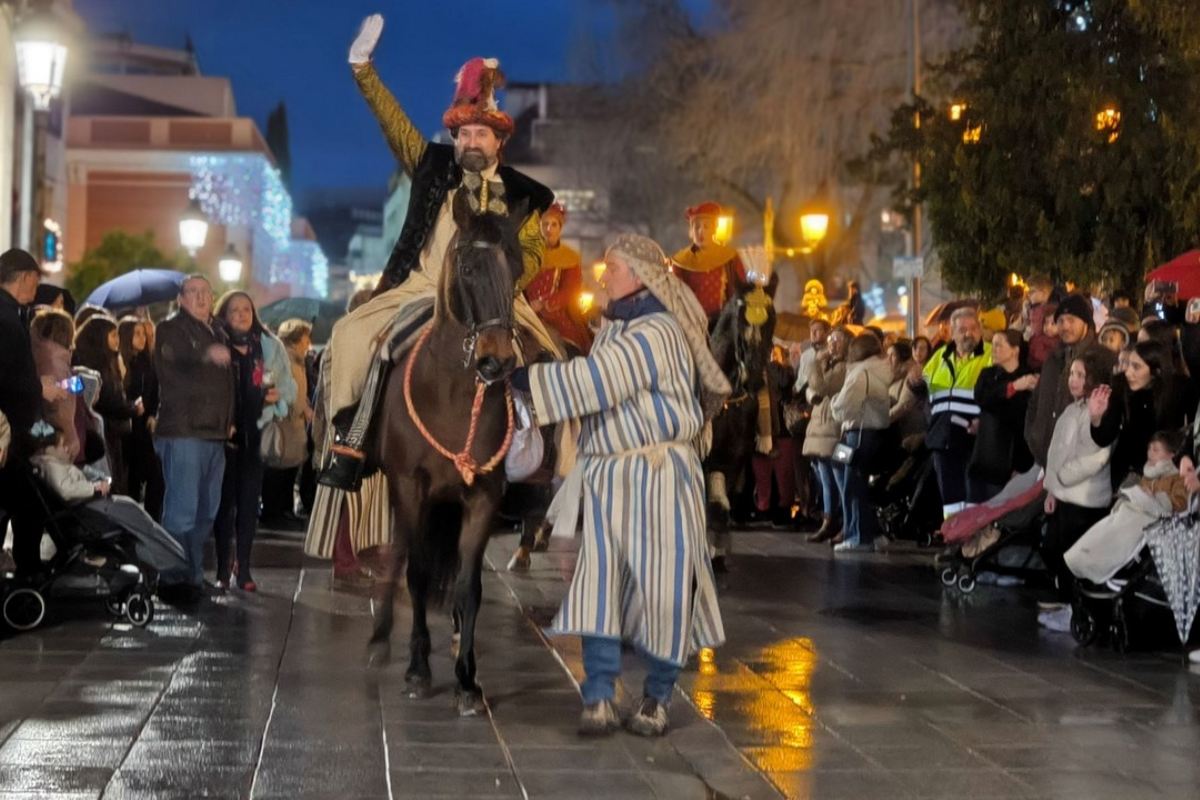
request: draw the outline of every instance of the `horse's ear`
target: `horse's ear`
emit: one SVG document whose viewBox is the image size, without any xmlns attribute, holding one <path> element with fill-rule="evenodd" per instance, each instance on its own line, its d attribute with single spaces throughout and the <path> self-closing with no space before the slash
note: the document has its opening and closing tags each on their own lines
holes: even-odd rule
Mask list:
<svg viewBox="0 0 1200 800">
<path fill-rule="evenodd" d="M 470 205 L 468 193 L 464 188 L 456 192 L 452 206 L 452 216 L 457 228 L 462 231 L 469 223 L 473 214 Z"/>
</svg>

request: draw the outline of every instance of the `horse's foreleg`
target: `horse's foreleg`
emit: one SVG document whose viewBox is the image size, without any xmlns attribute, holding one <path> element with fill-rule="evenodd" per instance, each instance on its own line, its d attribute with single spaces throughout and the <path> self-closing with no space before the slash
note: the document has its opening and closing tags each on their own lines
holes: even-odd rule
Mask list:
<svg viewBox="0 0 1200 800">
<path fill-rule="evenodd" d="M 410 638 L 410 662 L 405 675 L 408 695 L 414 698 L 422 698 L 428 696 L 431 690 L 432 676 L 429 660 L 431 649 L 431 639 L 427 622 L 427 605 L 431 578 L 426 566 L 420 563 L 418 559 L 410 559 L 408 564 L 407 579 L 412 608 L 412 628 Z"/>
<path fill-rule="evenodd" d="M 474 649 L 474 635 L 482 598 L 482 562 L 496 503 L 481 492 L 467 503 L 459 543 L 460 570 L 455 586 L 454 614 L 459 624 L 459 644 L 455 667 L 457 681 L 456 702 L 460 716 L 469 716 L 484 712 L 483 694 L 476 681 L 476 663 Z"/>
</svg>

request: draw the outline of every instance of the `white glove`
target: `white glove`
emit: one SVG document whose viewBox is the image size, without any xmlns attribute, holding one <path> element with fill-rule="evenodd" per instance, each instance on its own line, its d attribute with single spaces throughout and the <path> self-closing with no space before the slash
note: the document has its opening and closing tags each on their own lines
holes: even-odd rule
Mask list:
<svg viewBox="0 0 1200 800">
<path fill-rule="evenodd" d="M 357 65 L 369 62 L 383 30 L 384 20 L 382 14 L 374 14 L 365 18 L 357 35 L 350 48 L 348 60 L 350 64 Z"/>
</svg>

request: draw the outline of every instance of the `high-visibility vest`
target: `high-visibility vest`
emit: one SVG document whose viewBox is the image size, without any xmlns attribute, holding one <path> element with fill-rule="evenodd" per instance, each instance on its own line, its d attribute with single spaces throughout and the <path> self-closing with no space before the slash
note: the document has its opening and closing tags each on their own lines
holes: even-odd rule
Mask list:
<svg viewBox="0 0 1200 800">
<path fill-rule="evenodd" d="M 930 358 L 923 371 L 929 389 L 931 417 L 944 413 L 953 413 L 970 420 L 981 413 L 973 392 L 981 370 L 992 365 L 991 343 L 983 342 L 969 356 L 961 357 L 956 354 L 955 344 L 951 342 L 938 349 Z"/>
</svg>

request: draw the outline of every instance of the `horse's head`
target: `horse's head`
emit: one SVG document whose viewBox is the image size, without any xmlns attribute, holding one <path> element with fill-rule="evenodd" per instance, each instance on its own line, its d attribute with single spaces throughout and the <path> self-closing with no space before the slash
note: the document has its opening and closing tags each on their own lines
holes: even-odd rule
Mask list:
<svg viewBox="0 0 1200 800">
<path fill-rule="evenodd" d="M 773 275 L 766 287 L 749 284 L 739 285 L 722 309 L 712 335 L 714 354 L 737 394 L 747 391 L 755 392 L 762 386 L 763 372 L 769 360 L 776 320 L 773 298 L 777 284 L 777 277 Z"/>
<path fill-rule="evenodd" d="M 470 210 L 463 192 L 458 192 L 453 206 L 454 216 L 458 229 L 443 274 L 440 300 L 443 312 L 466 329 L 463 345 L 465 367 L 473 367 L 479 378 L 488 383 L 506 378 L 516 366 L 513 304 L 515 285 L 523 270 L 522 254 L 516 224 L 510 220 L 523 218 L 525 214 L 515 213 L 510 217 L 488 212 L 479 215 Z"/>
</svg>

